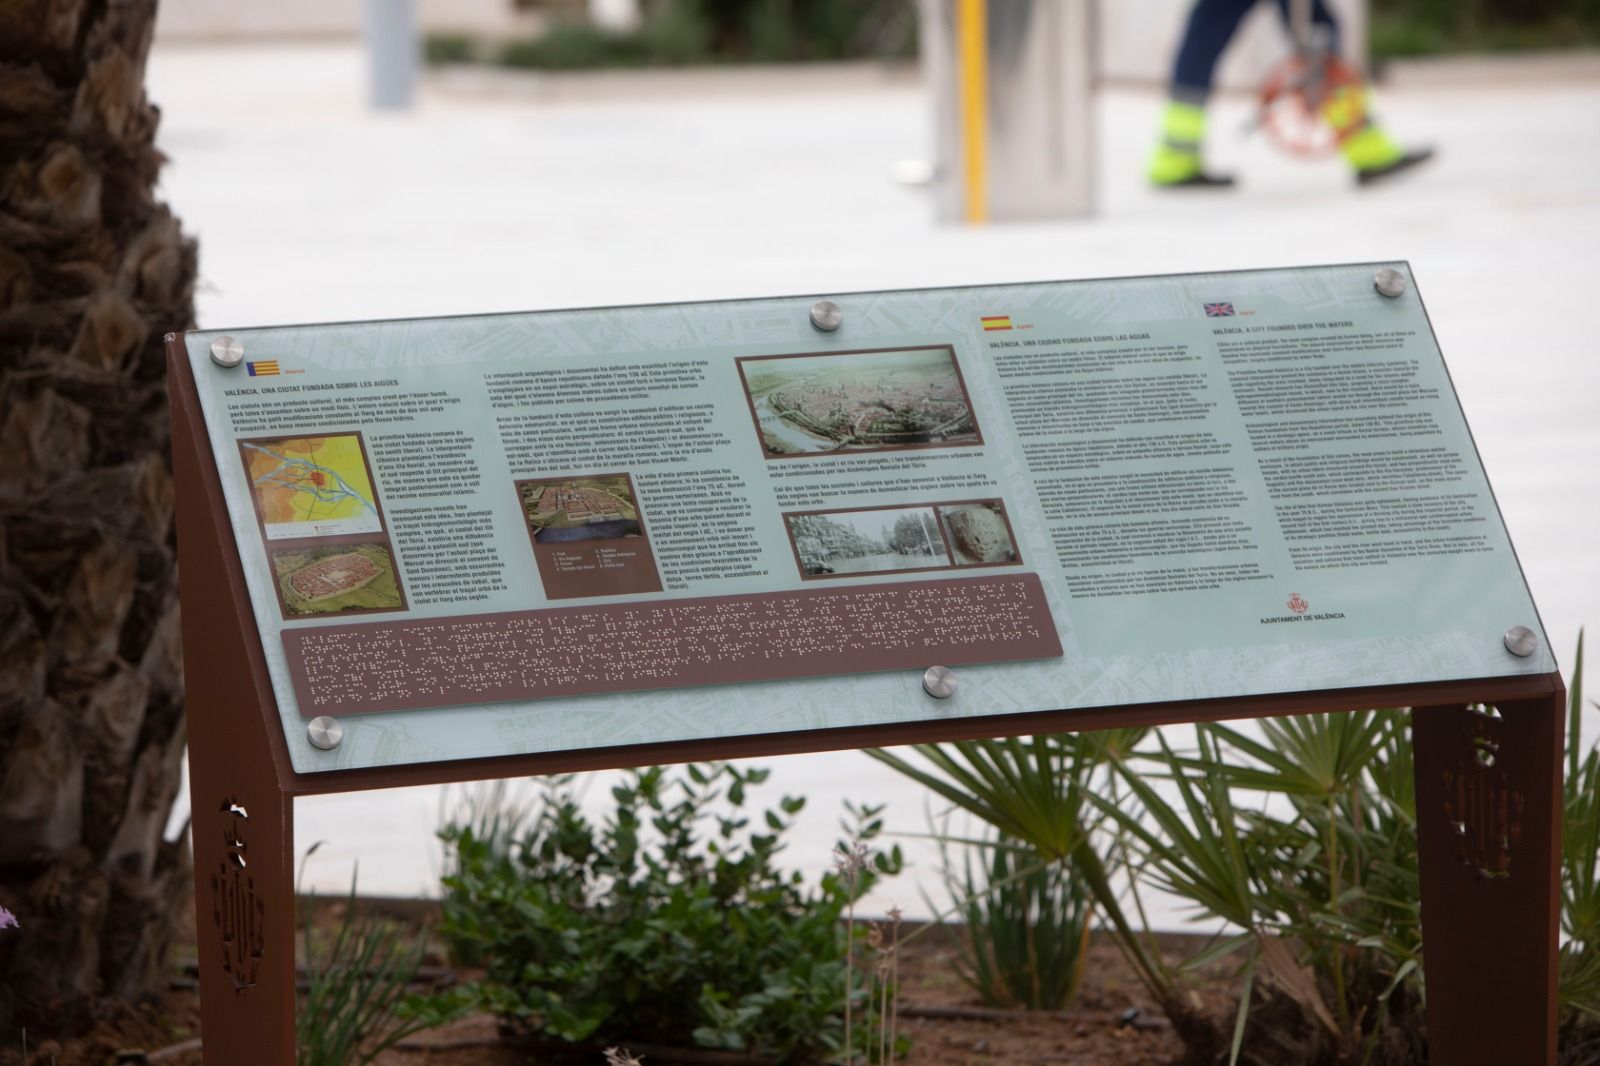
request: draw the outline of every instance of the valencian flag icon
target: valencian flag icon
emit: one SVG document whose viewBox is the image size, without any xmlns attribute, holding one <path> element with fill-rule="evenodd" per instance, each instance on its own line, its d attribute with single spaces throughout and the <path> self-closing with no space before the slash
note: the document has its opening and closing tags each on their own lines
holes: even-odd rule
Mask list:
<svg viewBox="0 0 1600 1066">
<path fill-rule="evenodd" d="M 1206 317 L 1232 317 L 1237 314 L 1231 302 L 1204 303 L 1204 309 Z"/>
<path fill-rule="evenodd" d="M 268 361 L 248 362 L 247 367 L 249 376 L 275 376 L 280 374 L 279 361 L 273 360 Z"/>
<path fill-rule="evenodd" d="M 982 316 L 980 320 L 984 331 L 1011 330 L 1013 326 L 1009 315 L 997 315 L 995 316 Z"/>
</svg>

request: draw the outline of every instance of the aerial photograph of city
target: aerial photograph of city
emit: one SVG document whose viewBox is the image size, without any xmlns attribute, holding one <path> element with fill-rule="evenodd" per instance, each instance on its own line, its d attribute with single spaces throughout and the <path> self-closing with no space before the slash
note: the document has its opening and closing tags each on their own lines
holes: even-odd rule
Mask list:
<svg viewBox="0 0 1600 1066">
<path fill-rule="evenodd" d="M 523 513 L 535 542 L 539 544 L 640 537 L 643 531 L 630 482 L 625 473 L 578 478 L 525 480 L 515 483 Z"/>
<path fill-rule="evenodd" d="M 389 549 L 384 540 L 320 547 L 289 547 L 271 550 L 270 557 L 285 615 L 302 616 L 403 609 L 404 603 Z"/>
<path fill-rule="evenodd" d="M 823 355 L 745 357 L 737 361 L 766 458 L 917 448 L 979 445 L 983 442 L 951 347 L 939 347 L 872 352 L 851 352 Z"/>
<path fill-rule="evenodd" d="M 808 578 L 835 575 L 865 575 L 903 570 L 948 568 L 952 563 L 932 507 L 923 506 L 789 515 L 785 517 L 803 575 Z"/>
</svg>

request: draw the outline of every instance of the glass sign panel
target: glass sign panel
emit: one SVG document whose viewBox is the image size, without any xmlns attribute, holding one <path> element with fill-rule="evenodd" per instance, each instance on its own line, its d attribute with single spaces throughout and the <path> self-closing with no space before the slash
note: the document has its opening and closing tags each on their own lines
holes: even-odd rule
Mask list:
<svg viewBox="0 0 1600 1066">
<path fill-rule="evenodd" d="M 810 324 L 811 297 L 188 333 L 185 342 L 294 765 L 301 772 L 1014 713 L 1546 673 L 1554 664 L 1408 267 L 1398 297 L 1376 291 L 1373 265 L 837 295 L 842 323 L 827 333 Z M 344 742 L 327 752 L 307 743 L 306 718 L 342 716 Z M 934 664 L 954 668 L 961 682 L 950 699 L 930 698 L 921 677 Z M 1519 624 L 1540 635 L 1532 656 L 1508 653 L 1502 634 Z M 214 362 L 211 342 L 226 334 L 244 347 L 237 366 Z"/>
</svg>

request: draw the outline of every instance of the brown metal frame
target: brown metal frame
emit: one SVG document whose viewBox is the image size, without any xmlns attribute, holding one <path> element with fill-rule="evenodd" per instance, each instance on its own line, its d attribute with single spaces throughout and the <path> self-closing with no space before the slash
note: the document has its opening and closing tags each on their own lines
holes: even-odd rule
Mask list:
<svg viewBox="0 0 1600 1066">
<path fill-rule="evenodd" d="M 1424 925 L 1437 932 L 1425 942 L 1430 1060 L 1437 1066 L 1492 1062 L 1554 1065 L 1556 1046 L 1561 784 L 1565 691 L 1559 674 L 1217 699 L 823 730 L 302 774 L 291 765 L 221 487 L 181 334 L 167 338 L 183 609 L 198 944 L 205 1062 L 210 1066 L 291 1066 L 295 1057 L 294 798 L 299 796 L 704 759 L 786 754 L 947 740 L 1397 707 L 1412 707 Z M 1482 705 L 1498 707 L 1498 716 L 1473 709 Z"/>
</svg>

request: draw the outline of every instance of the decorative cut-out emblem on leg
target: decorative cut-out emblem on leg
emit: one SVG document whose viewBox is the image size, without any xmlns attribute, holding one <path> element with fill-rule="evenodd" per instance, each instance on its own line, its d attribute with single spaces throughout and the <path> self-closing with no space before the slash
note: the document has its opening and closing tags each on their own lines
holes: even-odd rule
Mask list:
<svg viewBox="0 0 1600 1066">
<path fill-rule="evenodd" d="M 1512 856 L 1522 832 L 1521 818 L 1525 801 L 1523 794 L 1511 786 L 1504 770 L 1498 766 L 1504 734 L 1504 722 L 1496 710 L 1475 708 L 1464 725 L 1456 768 L 1442 773 L 1445 796 L 1444 809 L 1458 844 L 1460 862 L 1473 868 L 1480 877 L 1488 879 L 1509 878 Z"/>
<path fill-rule="evenodd" d="M 211 876 L 213 920 L 222 942 L 224 970 L 231 980 L 236 993 L 241 994 L 255 986 L 264 948 L 264 902 L 257 896 L 253 877 L 248 871 L 248 811 L 231 796 L 220 807 L 226 853 Z"/>
</svg>

